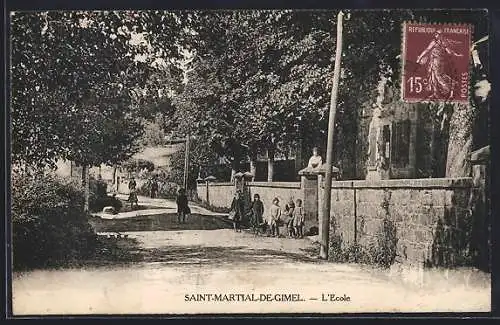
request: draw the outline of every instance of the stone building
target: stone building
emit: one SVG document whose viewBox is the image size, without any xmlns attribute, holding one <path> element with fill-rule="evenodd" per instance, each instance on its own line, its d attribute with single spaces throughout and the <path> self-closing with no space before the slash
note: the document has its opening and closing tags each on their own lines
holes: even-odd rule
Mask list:
<svg viewBox="0 0 500 325">
<path fill-rule="evenodd" d="M 442 130 L 433 115 L 432 108 L 426 103 L 403 103 L 394 93 L 394 88 L 388 85 L 382 94 L 383 98 L 375 104 L 369 115 L 365 116 L 364 126 L 367 130 L 367 139 L 359 139 L 359 142 L 366 141 L 368 145 L 366 159 L 366 180 L 443 177 L 446 160 L 446 147 L 447 139 L 446 130 Z M 365 125 L 369 119 L 368 127 Z"/>
</svg>

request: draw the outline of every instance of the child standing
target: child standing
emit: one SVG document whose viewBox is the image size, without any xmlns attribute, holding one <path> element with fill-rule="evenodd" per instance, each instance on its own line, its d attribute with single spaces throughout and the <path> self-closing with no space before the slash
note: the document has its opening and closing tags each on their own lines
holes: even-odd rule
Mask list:
<svg viewBox="0 0 500 325">
<path fill-rule="evenodd" d="M 133 206 L 135 202 L 136 208 L 138 208 L 138 199 L 136 191 L 136 188 L 137 184 L 134 177 L 131 177 L 131 178 L 128 185 L 129 191 L 129 196 L 128 200 L 131 204 L 131 209 L 133 209 Z"/>
<path fill-rule="evenodd" d="M 303 238 L 303 230 L 305 223 L 305 219 L 303 211 L 302 203 L 302 199 L 297 199 L 297 205 L 294 210 L 294 223 L 295 233 L 296 237 L 301 238 Z"/>
<path fill-rule="evenodd" d="M 295 206 L 293 200 L 291 200 L 286 206 L 287 214 L 286 223 L 289 237 L 294 237 L 295 233 L 294 228 L 294 222 L 295 212 L 294 214 Z"/>
<path fill-rule="evenodd" d="M 279 236 L 279 223 L 281 216 L 282 212 L 280 207 L 279 204 L 279 199 L 274 197 L 270 211 L 268 223 L 270 225 L 271 231 L 271 235 L 274 236 Z"/>
<path fill-rule="evenodd" d="M 237 190 L 239 191 L 236 191 L 231 206 L 231 211 L 233 215 L 233 227 L 235 231 L 236 232 L 241 232 L 241 221 L 243 217 L 244 209 L 244 204 L 241 191 Z"/>
<path fill-rule="evenodd" d="M 251 216 L 252 218 L 251 223 L 253 231 L 257 234 L 259 233 L 262 226 L 263 220 L 262 220 L 264 212 L 264 207 L 262 201 L 260 201 L 260 197 L 259 194 L 255 194 L 254 197 L 254 201 L 252 202 L 251 209 Z"/>
</svg>

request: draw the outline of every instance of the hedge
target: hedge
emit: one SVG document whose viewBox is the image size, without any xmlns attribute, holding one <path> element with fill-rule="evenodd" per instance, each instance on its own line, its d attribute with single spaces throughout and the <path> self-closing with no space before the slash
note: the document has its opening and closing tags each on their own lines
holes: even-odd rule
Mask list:
<svg viewBox="0 0 500 325">
<path fill-rule="evenodd" d="M 87 216 L 83 211 L 84 196 L 82 188 L 77 184 L 70 181 L 65 181 L 49 175 L 26 176 L 18 175 L 12 175 L 12 229 L 13 265 L 14 269 L 60 266 L 74 260 L 86 259 L 94 253 L 97 240 L 97 236 L 88 222 Z"/>
</svg>

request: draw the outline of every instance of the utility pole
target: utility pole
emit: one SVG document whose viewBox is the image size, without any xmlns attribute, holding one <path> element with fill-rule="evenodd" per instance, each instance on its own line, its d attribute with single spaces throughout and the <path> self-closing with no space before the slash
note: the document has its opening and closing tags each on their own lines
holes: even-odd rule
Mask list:
<svg viewBox="0 0 500 325">
<path fill-rule="evenodd" d="M 337 29 L 336 52 L 335 56 L 334 71 L 332 83 L 332 88 L 329 114 L 328 135 L 327 148 L 326 169 L 323 206 L 323 217 L 321 221 L 322 228 L 322 232 L 320 235 L 320 241 L 321 245 L 320 250 L 320 257 L 323 259 L 328 259 L 330 218 L 331 198 L 332 169 L 333 151 L 333 145 L 335 126 L 335 120 L 340 72 L 342 45 L 342 33 L 343 11 L 338 12 Z"/>
<path fill-rule="evenodd" d="M 184 179 L 183 186 L 186 191 L 187 191 L 188 176 L 189 162 L 190 138 L 189 133 L 186 138 L 185 150 L 185 154 L 184 173 Z"/>
</svg>

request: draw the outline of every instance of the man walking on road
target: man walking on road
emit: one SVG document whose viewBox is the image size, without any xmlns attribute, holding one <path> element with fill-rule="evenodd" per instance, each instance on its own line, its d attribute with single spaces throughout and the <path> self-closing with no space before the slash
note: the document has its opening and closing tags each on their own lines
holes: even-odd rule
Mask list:
<svg viewBox="0 0 500 325">
<path fill-rule="evenodd" d="M 158 191 L 159 187 L 158 183 L 156 179 L 157 178 L 153 178 L 151 182 L 151 186 L 150 193 L 151 198 L 156 198 L 157 196 Z"/>
<path fill-rule="evenodd" d="M 179 189 L 178 194 L 176 201 L 178 210 L 178 222 L 181 223 L 185 223 L 186 217 L 187 214 L 188 216 L 191 212 L 190 207 L 189 209 L 188 201 L 187 197 L 183 188 Z"/>
</svg>

